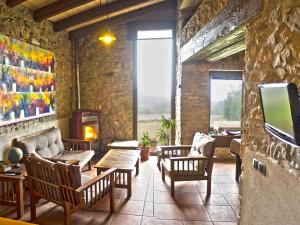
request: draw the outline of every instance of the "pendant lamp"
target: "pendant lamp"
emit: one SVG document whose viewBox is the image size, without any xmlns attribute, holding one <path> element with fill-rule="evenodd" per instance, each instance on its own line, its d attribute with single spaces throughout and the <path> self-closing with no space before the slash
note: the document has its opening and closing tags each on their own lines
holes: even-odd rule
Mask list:
<svg viewBox="0 0 300 225">
<path fill-rule="evenodd" d="M 99 38 L 98 38 L 100 42 L 106 45 L 110 45 L 111 44 L 115 41 L 116 41 L 116 36 L 109 30 L 107 25 L 108 21 L 108 18 L 109 14 L 107 9 L 106 19 L 105 28 L 105 30 L 104 31 Z M 108 0 L 107 0 L 106 4 L 107 6 L 108 4 Z M 101 0 L 100 1 L 100 8 L 101 6 Z"/>
</svg>

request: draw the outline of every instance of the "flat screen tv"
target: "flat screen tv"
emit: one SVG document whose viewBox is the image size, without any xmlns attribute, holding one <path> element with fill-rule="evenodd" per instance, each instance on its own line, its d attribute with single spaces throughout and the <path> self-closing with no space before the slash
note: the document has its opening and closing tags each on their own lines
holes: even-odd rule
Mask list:
<svg viewBox="0 0 300 225">
<path fill-rule="evenodd" d="M 297 87 L 294 83 L 276 83 L 272 84 L 265 84 L 259 85 L 259 89 L 263 114 L 264 122 L 264 126 L 266 130 L 270 133 L 283 141 L 293 145 L 300 146 L 300 104 L 298 92 Z"/>
</svg>

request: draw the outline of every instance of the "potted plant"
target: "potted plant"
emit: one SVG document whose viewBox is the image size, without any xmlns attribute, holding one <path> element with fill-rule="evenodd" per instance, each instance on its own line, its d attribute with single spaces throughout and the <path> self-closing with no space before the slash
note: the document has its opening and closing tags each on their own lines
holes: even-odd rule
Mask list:
<svg viewBox="0 0 300 225">
<path fill-rule="evenodd" d="M 149 159 L 150 151 L 150 140 L 148 132 L 144 132 L 142 137 L 141 138 L 142 145 L 141 158 L 142 161 L 145 161 Z"/>
<path fill-rule="evenodd" d="M 163 116 L 162 115 L 161 122 L 161 127 L 159 131 L 157 132 L 158 138 L 158 142 L 163 145 L 170 145 L 171 143 L 171 132 L 175 130 L 176 126 L 176 120 L 174 119 L 167 119 Z"/>
</svg>

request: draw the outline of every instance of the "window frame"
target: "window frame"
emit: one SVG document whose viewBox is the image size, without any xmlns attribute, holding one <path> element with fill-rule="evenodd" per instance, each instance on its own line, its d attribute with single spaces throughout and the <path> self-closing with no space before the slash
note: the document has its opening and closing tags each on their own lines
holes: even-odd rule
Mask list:
<svg viewBox="0 0 300 225">
<path fill-rule="evenodd" d="M 241 109 L 240 122 L 242 122 L 243 112 L 243 103 L 244 83 L 244 71 L 242 70 L 210 70 L 209 73 L 209 130 L 213 130 L 215 128 L 211 126 L 211 91 L 212 79 L 227 80 L 241 80 L 242 82 L 242 90 Z M 239 127 L 218 127 L 226 129 L 231 128 L 235 129 L 235 128 L 239 129 L 242 127 L 242 123 Z"/>
</svg>

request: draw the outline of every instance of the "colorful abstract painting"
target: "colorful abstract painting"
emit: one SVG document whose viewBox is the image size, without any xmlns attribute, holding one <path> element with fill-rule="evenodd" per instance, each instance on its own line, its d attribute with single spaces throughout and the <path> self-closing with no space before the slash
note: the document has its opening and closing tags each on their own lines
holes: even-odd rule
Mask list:
<svg viewBox="0 0 300 225">
<path fill-rule="evenodd" d="M 0 126 L 21 121 L 35 118 L 50 115 L 55 113 L 55 75 L 54 70 L 55 60 L 54 53 L 12 38 L 0 34 Z"/>
</svg>

